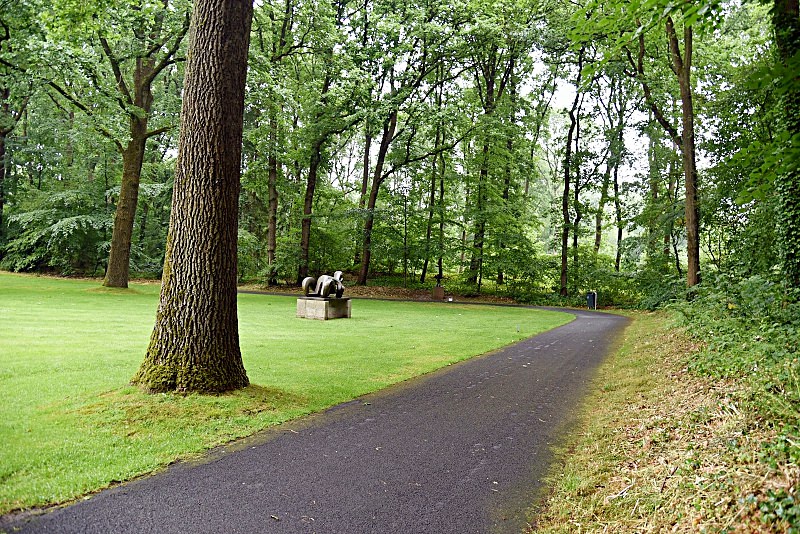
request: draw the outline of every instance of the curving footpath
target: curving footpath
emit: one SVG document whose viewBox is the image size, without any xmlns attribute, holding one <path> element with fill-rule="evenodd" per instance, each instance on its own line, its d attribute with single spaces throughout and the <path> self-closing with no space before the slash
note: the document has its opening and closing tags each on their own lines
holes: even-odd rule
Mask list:
<svg viewBox="0 0 800 534">
<path fill-rule="evenodd" d="M 458 533 L 519 532 L 526 526 L 526 512 L 536 498 L 551 458 L 550 448 L 569 419 L 597 365 L 601 362 L 628 321 L 623 317 L 597 312 L 562 310 L 576 315 L 574 322 L 487 355 L 469 360 L 301 420 L 282 425 L 238 444 L 213 451 L 203 463 L 179 463 L 159 474 L 103 491 L 90 499 L 37 516 L 18 519 L 0 526 L 10 532 L 99 533 Z"/>
</svg>

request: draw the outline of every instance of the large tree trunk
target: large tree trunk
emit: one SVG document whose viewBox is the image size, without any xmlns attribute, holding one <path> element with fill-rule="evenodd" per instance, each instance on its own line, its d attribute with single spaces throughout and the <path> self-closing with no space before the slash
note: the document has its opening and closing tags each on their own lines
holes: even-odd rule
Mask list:
<svg viewBox="0 0 800 534">
<path fill-rule="evenodd" d="M 779 201 L 779 222 L 780 250 L 784 274 L 789 285 L 795 288 L 800 288 L 800 173 L 796 169 L 777 173 L 775 185 Z M 784 66 L 790 67 L 789 62 L 800 54 L 800 8 L 797 0 L 774 0 L 772 18 L 779 56 Z M 783 98 L 783 118 L 789 134 L 795 140 L 790 142 L 797 143 L 797 137 L 800 133 L 800 74 L 795 68 L 784 81 L 785 91 Z"/>
<path fill-rule="evenodd" d="M 183 100 L 180 139 L 160 301 L 154 328 L 144 361 L 132 382 L 150 391 L 175 391 L 222 392 L 247 386 L 249 382 L 242 361 L 239 343 L 237 312 L 237 236 L 245 78 L 252 9 L 250 0 L 196 0 L 194 10 Z"/>
<path fill-rule="evenodd" d="M 699 210 L 697 192 L 697 171 L 696 167 L 693 100 L 691 81 L 691 65 L 693 49 L 691 26 L 684 26 L 684 47 L 682 55 L 680 49 L 672 18 L 667 17 L 666 25 L 674 69 L 677 75 L 679 83 L 682 109 L 682 129 L 681 138 L 683 166 L 685 179 L 685 218 L 687 237 L 687 286 L 692 287 L 700 283 Z"/>
<path fill-rule="evenodd" d="M 397 126 L 398 110 L 393 110 L 384 125 L 384 129 L 375 167 L 373 177 L 364 223 L 363 242 L 360 273 L 357 281 L 358 285 L 366 285 L 369 273 L 371 257 L 371 239 L 374 220 L 374 211 L 376 206 L 379 189 L 384 179 L 383 167 Z"/>
</svg>

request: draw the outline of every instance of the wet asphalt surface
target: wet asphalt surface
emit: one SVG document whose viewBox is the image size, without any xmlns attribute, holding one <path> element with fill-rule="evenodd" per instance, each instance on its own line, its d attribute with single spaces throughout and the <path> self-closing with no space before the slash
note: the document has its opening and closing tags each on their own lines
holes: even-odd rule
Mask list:
<svg viewBox="0 0 800 534">
<path fill-rule="evenodd" d="M 241 442 L 212 451 L 202 463 L 177 463 L 163 472 L 104 491 L 78 503 L 35 516 L 6 518 L 0 528 L 9 532 L 88 533 L 460 533 L 520 532 L 527 525 L 526 515 L 542 489 L 540 481 L 552 459 L 550 448 L 565 431 L 595 369 L 607 354 L 628 320 L 606 313 L 567 310 L 577 318 L 569 324 L 485 356 L 466 361 L 301 420 L 284 424 Z"/>
</svg>

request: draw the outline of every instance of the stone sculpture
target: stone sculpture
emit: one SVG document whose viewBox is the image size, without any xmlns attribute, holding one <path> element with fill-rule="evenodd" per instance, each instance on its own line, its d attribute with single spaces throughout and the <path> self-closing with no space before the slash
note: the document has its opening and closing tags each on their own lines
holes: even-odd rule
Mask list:
<svg viewBox="0 0 800 534">
<path fill-rule="evenodd" d="M 307 297 L 332 298 L 330 297 L 342 298 L 344 287 L 342 281 L 343 274 L 342 271 L 336 271 L 333 276 L 323 275 L 316 279 L 312 277 L 306 277 L 301 284 L 304 292 Z"/>
</svg>

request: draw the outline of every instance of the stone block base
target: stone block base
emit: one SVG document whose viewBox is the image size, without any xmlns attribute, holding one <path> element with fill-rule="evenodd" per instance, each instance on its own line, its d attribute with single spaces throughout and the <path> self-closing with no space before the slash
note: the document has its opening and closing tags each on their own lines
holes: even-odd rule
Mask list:
<svg viewBox="0 0 800 534">
<path fill-rule="evenodd" d="M 435 300 L 444 300 L 445 294 L 444 288 L 441 286 L 436 286 L 433 288 L 432 295 L 432 299 Z"/>
<path fill-rule="evenodd" d="M 332 298 L 308 297 L 299 297 L 297 300 L 297 317 L 310 319 L 325 320 L 351 317 L 351 302 L 350 298 Z"/>
</svg>

